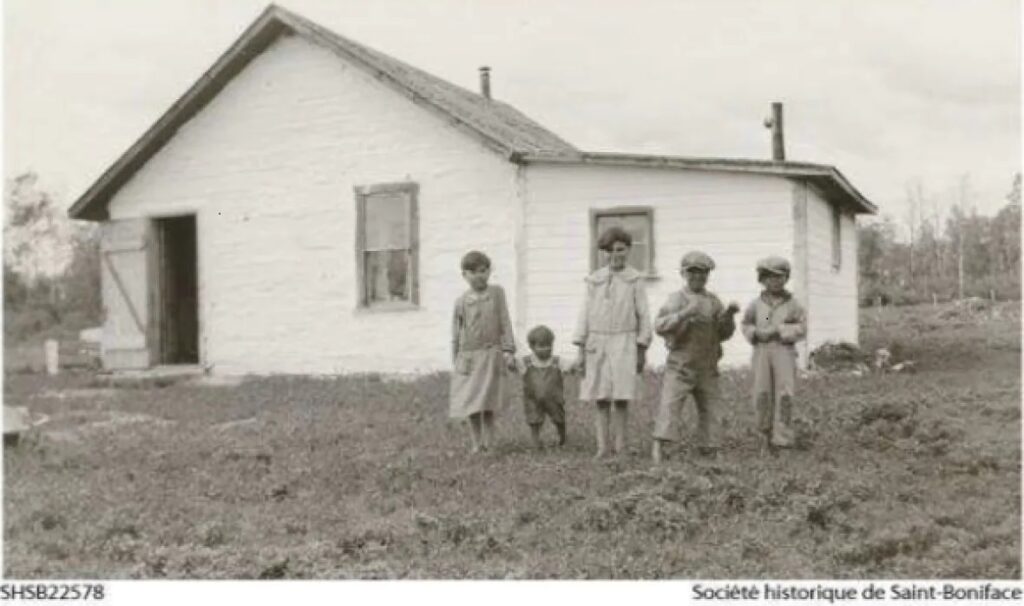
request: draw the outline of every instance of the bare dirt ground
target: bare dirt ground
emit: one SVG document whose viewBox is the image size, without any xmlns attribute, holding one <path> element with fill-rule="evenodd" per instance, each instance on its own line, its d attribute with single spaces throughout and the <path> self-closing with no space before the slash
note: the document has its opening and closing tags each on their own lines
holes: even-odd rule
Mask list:
<svg viewBox="0 0 1024 606">
<path fill-rule="evenodd" d="M 531 452 L 521 410 L 512 407 L 499 421 L 499 446 L 486 457 L 469 458 L 461 428 L 447 422 L 447 378 L 440 375 L 400 384 L 373 377 L 252 379 L 235 386 L 174 385 L 160 388 L 102 388 L 92 375 L 7 374 L 4 401 L 51 417 L 47 424 L 4 452 L 4 575 L 9 578 L 691 578 L 1021 578 L 1021 376 L 1019 303 L 976 312 L 927 306 L 862 312 L 863 348 L 889 347 L 895 360 L 914 360 L 915 374 L 815 375 L 799 383 L 799 449 L 762 459 L 756 446 L 746 372 L 723 375 L 725 449 L 716 460 L 699 459 L 685 443 L 658 469 L 647 462 L 652 404 L 636 402 L 631 409 L 633 455 L 617 461 L 593 463 L 590 410 L 581 403 L 569 404 L 570 443 L 566 449 Z M 656 401 L 656 376 L 649 377 L 648 402 Z"/>
</svg>

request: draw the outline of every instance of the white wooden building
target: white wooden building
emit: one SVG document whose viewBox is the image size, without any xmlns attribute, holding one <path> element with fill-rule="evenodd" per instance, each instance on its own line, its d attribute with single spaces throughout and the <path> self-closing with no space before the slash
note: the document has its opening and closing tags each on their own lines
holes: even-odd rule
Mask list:
<svg viewBox="0 0 1024 606">
<path fill-rule="evenodd" d="M 571 330 L 583 296 L 583 277 L 596 266 L 595 234 L 606 225 L 621 221 L 636 237 L 632 262 L 647 274 L 648 293 L 654 309 L 680 284 L 678 259 L 694 247 L 710 253 L 719 263 L 709 285 L 724 299 L 746 303 L 759 292 L 753 265 L 759 257 L 777 253 L 793 260 L 792 288 L 809 310 L 809 345 L 857 338 L 857 270 L 855 215 L 876 210 L 834 167 L 794 162 L 689 158 L 582 152 L 491 95 L 462 89 L 338 35 L 281 8 L 270 6 L 202 77 L 70 208 L 70 216 L 103 224 L 104 365 L 110 369 L 148 368 L 168 364 L 193 364 L 221 374 L 270 373 L 421 372 L 448 368 L 453 300 L 466 288 L 458 265 L 463 252 L 482 249 L 493 259 L 493 281 L 506 287 L 520 347 L 530 326 L 544 322 L 556 332 L 556 348 L 569 355 Z M 726 344 L 726 364 L 744 364 L 750 350 L 738 335 Z M 664 359 L 660 346 L 650 354 L 653 364 Z"/>
</svg>

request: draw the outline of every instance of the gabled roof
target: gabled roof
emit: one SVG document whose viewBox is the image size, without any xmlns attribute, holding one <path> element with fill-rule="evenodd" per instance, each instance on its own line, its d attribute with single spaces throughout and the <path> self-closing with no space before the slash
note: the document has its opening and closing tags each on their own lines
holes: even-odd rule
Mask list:
<svg viewBox="0 0 1024 606">
<path fill-rule="evenodd" d="M 119 188 L 185 124 L 222 90 L 226 84 L 279 36 L 295 34 L 326 48 L 370 73 L 420 105 L 439 113 L 466 133 L 479 139 L 487 146 L 509 158 L 516 154 L 560 155 L 577 153 L 574 147 L 507 104 L 469 91 L 335 33 L 285 9 L 272 4 L 252 23 L 234 44 L 70 207 L 69 213 L 72 218 L 99 220 L 106 219 L 106 205 Z"/>
<path fill-rule="evenodd" d="M 561 163 L 639 166 L 770 174 L 806 180 L 815 185 L 830 199 L 857 212 L 874 213 L 878 209 L 860 194 L 835 167 L 807 163 L 598 153 L 582 152 L 507 104 L 481 96 L 337 34 L 285 9 L 271 4 L 261 14 L 217 61 L 69 208 L 69 216 L 79 219 L 106 220 L 109 200 L 178 130 L 212 100 L 226 85 L 275 40 L 282 35 L 298 35 L 311 42 L 329 49 L 340 57 L 365 70 L 424 108 L 436 112 L 464 132 L 514 163 Z"/>
</svg>

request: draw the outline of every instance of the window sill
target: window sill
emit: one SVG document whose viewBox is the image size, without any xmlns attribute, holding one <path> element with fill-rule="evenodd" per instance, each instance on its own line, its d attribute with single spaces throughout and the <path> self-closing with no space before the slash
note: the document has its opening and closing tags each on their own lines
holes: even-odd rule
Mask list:
<svg viewBox="0 0 1024 606">
<path fill-rule="evenodd" d="M 418 311 L 422 308 L 417 304 L 409 302 L 386 302 L 384 303 L 379 303 L 368 306 L 358 306 L 353 312 L 358 315 L 366 314 L 387 313 L 394 313 Z"/>
</svg>

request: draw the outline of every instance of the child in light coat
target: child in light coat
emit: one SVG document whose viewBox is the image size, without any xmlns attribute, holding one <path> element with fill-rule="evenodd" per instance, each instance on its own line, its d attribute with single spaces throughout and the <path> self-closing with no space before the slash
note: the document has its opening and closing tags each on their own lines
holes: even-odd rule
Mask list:
<svg viewBox="0 0 1024 606">
<path fill-rule="evenodd" d="M 790 264 L 785 259 L 773 256 L 760 260 L 757 265 L 758 281 L 764 286 L 760 296 L 752 301 L 743 316 L 742 331 L 745 337 L 753 346 L 752 368 L 753 374 L 753 397 L 759 431 L 762 435 L 762 451 L 793 446 L 794 434 L 791 426 L 793 397 L 795 393 L 797 352 L 795 344 L 806 336 L 806 319 L 805 310 L 784 287 L 790 275 Z"/>
<path fill-rule="evenodd" d="M 626 263 L 632 243 L 631 235 L 620 227 L 611 227 L 604 231 L 598 240 L 598 247 L 609 254 L 609 264 L 586 277 L 586 294 L 572 342 L 578 346 L 577 370 L 584 372 L 579 399 L 594 402 L 596 410 L 595 425 L 597 444 L 596 460 L 607 455 L 610 430 L 614 433 L 614 453 L 625 454 L 628 403 L 634 399 L 640 386 L 636 376 L 643 370 L 646 352 L 652 337 L 648 300 L 641 274 Z M 610 421 L 614 409 L 614 425 Z"/>
</svg>

